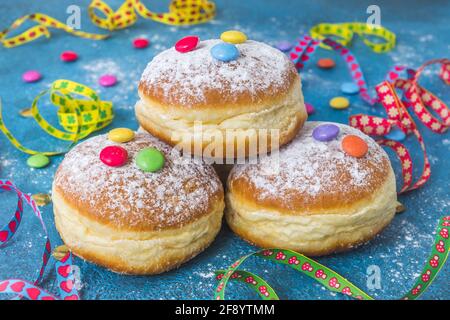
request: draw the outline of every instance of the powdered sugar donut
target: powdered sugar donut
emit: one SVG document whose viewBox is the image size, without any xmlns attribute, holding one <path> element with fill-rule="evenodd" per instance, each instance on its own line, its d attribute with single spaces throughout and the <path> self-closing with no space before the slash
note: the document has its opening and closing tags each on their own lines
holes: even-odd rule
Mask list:
<svg viewBox="0 0 450 320">
<path fill-rule="evenodd" d="M 137 118 L 141 126 L 150 133 L 171 145 L 177 145 L 197 155 L 215 158 L 239 158 L 269 151 L 287 143 L 292 139 L 302 126 L 307 117 L 302 94 L 300 78 L 292 62 L 279 50 L 263 43 L 249 40 L 236 45 L 239 55 L 234 61 L 223 62 L 215 59 L 211 54 L 211 49 L 222 40 L 207 40 L 199 42 L 196 49 L 185 53 L 181 53 L 171 48 L 154 57 L 143 73 L 139 86 L 140 99 L 135 108 Z"/>
<path fill-rule="evenodd" d="M 120 273 L 141 274 L 155 274 L 171 269 L 198 254 L 211 243 L 220 229 L 224 205 L 222 184 L 211 166 L 193 163 L 185 164 L 180 161 L 181 156 L 170 147 L 148 134 L 136 132 L 132 141 L 124 143 L 118 143 L 108 140 L 107 135 L 96 136 L 79 144 L 67 153 L 55 175 L 52 194 L 56 227 L 65 243 L 76 255 Z M 137 152 L 148 147 L 154 147 L 163 153 L 165 157 L 164 167 L 156 172 L 143 172 L 135 163 Z M 119 167 L 108 166 L 99 160 L 99 154 L 106 146 L 119 146 L 125 149 L 128 155 L 128 162 Z"/>
<path fill-rule="evenodd" d="M 385 227 L 394 216 L 397 199 L 395 177 L 387 154 L 375 141 L 361 132 L 346 125 L 338 124 L 339 132 L 331 141 L 320 141 L 313 137 L 313 130 L 324 123 L 318 122 L 307 122 L 302 130 L 291 143 L 280 149 L 279 156 L 263 157 L 258 164 L 236 165 L 232 170 L 228 179 L 227 204 L 226 219 L 232 230 L 245 239 L 262 247 L 279 247 L 292 249 L 308 255 L 322 255 L 350 248 L 371 239 Z M 359 137 L 367 144 L 367 153 L 361 157 L 350 156 L 342 149 L 342 139 L 353 135 Z"/>
</svg>

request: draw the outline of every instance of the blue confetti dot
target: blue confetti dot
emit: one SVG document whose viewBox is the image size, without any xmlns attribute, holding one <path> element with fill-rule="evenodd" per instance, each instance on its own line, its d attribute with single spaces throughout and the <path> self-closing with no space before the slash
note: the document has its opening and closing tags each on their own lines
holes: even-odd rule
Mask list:
<svg viewBox="0 0 450 320">
<path fill-rule="evenodd" d="M 359 88 L 355 83 L 351 82 L 346 82 L 341 85 L 341 91 L 345 94 L 346 94 L 350 95 L 355 94 L 359 92 Z"/>
<path fill-rule="evenodd" d="M 220 61 L 227 62 L 235 60 L 239 57 L 240 54 L 239 51 L 235 45 L 228 43 L 219 43 L 212 47 L 210 51 L 212 57 Z"/>
<path fill-rule="evenodd" d="M 384 136 L 385 138 L 399 142 L 404 140 L 406 137 L 405 133 L 401 130 L 398 128 L 395 127 L 390 129 L 392 130 L 387 134 Z"/>
</svg>

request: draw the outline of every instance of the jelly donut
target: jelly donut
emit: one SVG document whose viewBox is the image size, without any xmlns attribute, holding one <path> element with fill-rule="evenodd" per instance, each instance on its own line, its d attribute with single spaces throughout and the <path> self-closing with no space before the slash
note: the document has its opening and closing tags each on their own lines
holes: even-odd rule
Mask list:
<svg viewBox="0 0 450 320">
<path fill-rule="evenodd" d="M 120 143 L 109 140 L 107 135 L 102 135 L 91 138 L 79 144 L 68 152 L 59 167 L 54 178 L 52 194 L 56 227 L 65 243 L 76 255 L 120 273 L 137 274 L 157 274 L 174 268 L 197 255 L 211 243 L 220 229 L 224 206 L 224 196 L 222 184 L 212 167 L 204 164 L 182 162 L 179 152 L 148 134 L 136 132 L 132 140 L 125 143 Z M 159 171 L 147 172 L 141 169 L 136 162 L 137 153 L 148 148 L 161 153 L 165 159 Z M 103 153 L 103 158 L 123 156 L 127 157 L 125 163 L 118 163 L 115 157 L 112 165 L 108 165 L 109 161 L 100 160 L 99 155 L 104 149 L 116 147 L 127 152 Z"/>
<path fill-rule="evenodd" d="M 140 98 L 135 107 L 136 116 L 141 126 L 147 131 L 169 144 L 178 146 L 184 150 L 206 158 L 219 159 L 234 159 L 267 152 L 289 142 L 301 128 L 307 116 L 302 93 L 300 78 L 293 63 L 279 50 L 263 43 L 249 40 L 236 44 L 225 43 L 220 40 L 199 41 L 196 49 L 183 53 L 171 48 L 155 56 L 143 72 L 139 85 L 139 94 Z M 239 50 L 237 57 L 235 49 Z"/>
<path fill-rule="evenodd" d="M 301 131 L 291 143 L 280 149 L 279 154 L 261 158 L 259 163 L 234 166 L 228 179 L 228 188 L 226 196 L 226 220 L 233 231 L 244 239 L 261 247 L 281 247 L 295 250 L 308 255 L 323 255 L 352 248 L 371 239 L 389 224 L 395 213 L 397 195 L 395 177 L 387 154 L 375 141 L 358 130 L 342 124 L 327 124 L 319 122 L 307 122 Z M 366 152 L 362 157 L 360 153 L 353 157 L 342 148 L 342 140 L 348 136 L 361 138 L 359 142 L 367 145 Z"/>
</svg>

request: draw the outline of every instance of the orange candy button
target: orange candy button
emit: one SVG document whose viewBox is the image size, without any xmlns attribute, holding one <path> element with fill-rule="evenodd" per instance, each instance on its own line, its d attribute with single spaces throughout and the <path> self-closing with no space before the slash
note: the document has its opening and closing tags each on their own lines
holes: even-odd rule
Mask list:
<svg viewBox="0 0 450 320">
<path fill-rule="evenodd" d="M 329 58 L 320 58 L 317 63 L 318 67 L 322 68 L 327 69 L 333 68 L 335 65 L 335 63 L 333 59 Z"/>
<path fill-rule="evenodd" d="M 368 150 L 368 146 L 367 144 L 364 140 L 359 137 L 355 135 L 348 135 L 343 138 L 341 145 L 343 150 L 348 154 L 348 155 L 359 158 L 363 157 L 367 152 Z"/>
</svg>

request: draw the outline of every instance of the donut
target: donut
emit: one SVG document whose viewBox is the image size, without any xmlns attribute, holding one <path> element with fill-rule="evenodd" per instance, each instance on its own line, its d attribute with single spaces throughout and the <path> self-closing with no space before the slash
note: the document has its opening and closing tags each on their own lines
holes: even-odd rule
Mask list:
<svg viewBox="0 0 450 320">
<path fill-rule="evenodd" d="M 55 175 L 52 188 L 53 207 L 56 227 L 65 243 L 73 253 L 80 257 L 119 273 L 134 274 L 157 274 L 174 268 L 195 256 L 209 246 L 221 228 L 224 205 L 224 194 L 222 185 L 212 166 L 199 163 L 184 163 L 179 152 L 147 133 L 136 132 L 132 140 L 125 143 L 111 142 L 106 135 L 100 135 L 89 139 L 77 145 L 66 154 Z M 146 148 L 154 148 L 164 155 L 164 166 L 156 172 L 144 172 L 136 163 L 137 153 Z M 111 146 L 117 146 L 126 150 L 128 160 L 121 166 L 114 167 L 105 164 L 99 158 L 102 151 Z"/>
<path fill-rule="evenodd" d="M 350 249 L 371 239 L 389 224 L 395 213 L 397 196 L 395 177 L 387 154 L 375 141 L 358 130 L 342 124 L 333 124 L 338 129 L 328 142 L 323 136 L 316 135 L 327 123 L 319 122 L 307 122 L 301 131 L 291 143 L 280 149 L 278 154 L 262 157 L 258 163 L 237 165 L 233 167 L 227 182 L 226 205 L 226 220 L 231 229 L 242 238 L 261 247 L 279 247 L 293 250 L 312 256 L 317 256 Z M 350 155 L 342 148 L 342 142 L 347 137 L 351 137 L 360 144 L 354 150 L 363 150 L 366 146 L 365 153 Z"/>
<path fill-rule="evenodd" d="M 226 62 L 215 59 L 210 52 L 213 47 L 224 42 L 213 39 L 199 42 L 195 50 L 183 53 L 171 48 L 156 55 L 143 72 L 139 85 L 140 100 L 135 105 L 136 116 L 139 123 L 146 131 L 173 146 L 177 146 L 184 151 L 195 155 L 213 159 L 217 163 L 222 159 L 232 159 L 248 157 L 274 150 L 290 141 L 298 132 L 307 118 L 301 87 L 300 78 L 293 63 L 280 51 L 264 43 L 249 40 L 235 45 L 240 55 L 234 60 Z"/>
</svg>

